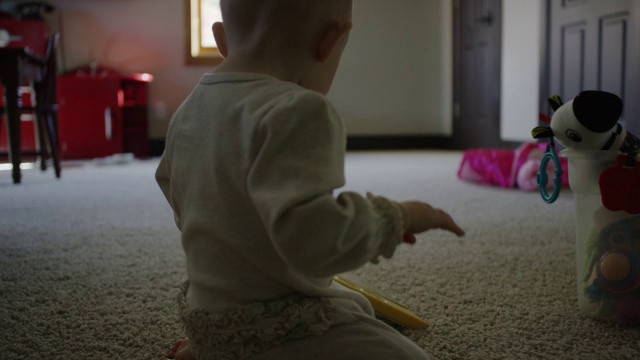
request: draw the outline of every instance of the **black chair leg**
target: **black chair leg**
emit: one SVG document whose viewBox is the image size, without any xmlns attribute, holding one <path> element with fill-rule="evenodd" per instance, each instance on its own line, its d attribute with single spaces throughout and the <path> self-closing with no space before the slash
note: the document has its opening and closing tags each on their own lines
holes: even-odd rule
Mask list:
<svg viewBox="0 0 640 360">
<path fill-rule="evenodd" d="M 59 147 L 59 141 L 57 129 L 57 115 L 54 110 L 46 113 L 45 120 L 44 124 L 46 128 L 46 132 L 48 139 L 49 150 L 49 154 L 52 160 L 56 178 L 60 178 L 61 174 L 61 165 Z"/>
<path fill-rule="evenodd" d="M 48 132 L 46 121 L 46 113 L 42 112 L 34 112 L 35 120 L 35 125 L 37 126 L 38 144 L 38 152 L 40 160 L 40 167 L 41 171 L 46 171 L 47 167 L 46 161 L 48 160 L 48 155 L 49 153 L 47 144 L 46 135 Z"/>
</svg>

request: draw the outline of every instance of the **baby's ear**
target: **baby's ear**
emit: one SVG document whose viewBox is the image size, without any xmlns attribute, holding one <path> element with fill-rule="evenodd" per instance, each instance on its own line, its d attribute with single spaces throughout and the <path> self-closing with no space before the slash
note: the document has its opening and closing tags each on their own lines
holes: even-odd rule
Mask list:
<svg viewBox="0 0 640 360">
<path fill-rule="evenodd" d="M 228 49 L 225 29 L 224 28 L 223 23 L 219 22 L 215 22 L 212 27 L 213 34 L 216 44 L 221 55 L 225 58 L 227 58 Z"/>
<path fill-rule="evenodd" d="M 351 22 L 341 23 L 336 22 L 332 22 L 325 30 L 320 41 L 317 46 L 316 49 L 315 59 L 320 62 L 326 61 L 331 55 L 335 49 L 339 41 L 343 36 L 347 36 L 353 25 Z"/>
</svg>

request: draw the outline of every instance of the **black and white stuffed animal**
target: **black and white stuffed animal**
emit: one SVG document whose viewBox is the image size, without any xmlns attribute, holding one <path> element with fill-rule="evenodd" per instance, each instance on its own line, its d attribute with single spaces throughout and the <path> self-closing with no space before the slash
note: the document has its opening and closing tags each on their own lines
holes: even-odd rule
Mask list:
<svg viewBox="0 0 640 360">
<path fill-rule="evenodd" d="M 563 104 L 559 96 L 550 97 L 549 103 L 554 111 L 553 117 L 540 119 L 549 123 L 550 127 L 537 127 L 532 130 L 532 136 L 537 139 L 554 137 L 562 145 L 567 148 L 577 150 L 617 150 L 624 153 L 637 153 L 640 148 L 640 139 L 630 133 L 617 122 L 622 113 L 623 105 L 622 100 L 616 95 L 608 92 L 591 90 L 582 92 L 572 100 Z"/>
</svg>

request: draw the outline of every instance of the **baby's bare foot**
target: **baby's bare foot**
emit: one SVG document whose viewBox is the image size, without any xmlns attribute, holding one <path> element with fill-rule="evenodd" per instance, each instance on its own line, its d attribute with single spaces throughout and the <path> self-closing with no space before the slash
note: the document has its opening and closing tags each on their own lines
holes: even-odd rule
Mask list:
<svg viewBox="0 0 640 360">
<path fill-rule="evenodd" d="M 187 337 L 176 341 L 173 345 L 169 351 L 166 356 L 167 359 L 182 360 L 196 360 L 196 359 L 190 347 L 190 341 Z"/>
</svg>

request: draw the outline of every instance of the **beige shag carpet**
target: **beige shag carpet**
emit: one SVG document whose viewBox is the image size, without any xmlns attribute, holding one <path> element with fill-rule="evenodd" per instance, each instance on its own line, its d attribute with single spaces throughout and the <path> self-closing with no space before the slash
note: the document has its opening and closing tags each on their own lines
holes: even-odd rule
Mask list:
<svg viewBox="0 0 640 360">
<path fill-rule="evenodd" d="M 368 191 L 399 200 L 421 199 L 448 210 L 468 232 L 462 240 L 440 230 L 419 236 L 416 246 L 402 245 L 393 259 L 359 269 L 356 273 L 417 313 L 430 323 L 426 330 L 407 330 L 403 332 L 436 359 L 640 359 L 640 327 L 622 326 L 587 319 L 578 310 L 576 293 L 575 220 L 572 192 L 565 188 L 556 204 L 545 204 L 537 193 L 483 186 L 457 180 L 456 173 L 462 154 L 458 152 L 432 151 L 392 151 L 384 152 L 349 152 L 346 164 L 348 190 Z M 51 171 L 25 170 L 22 185 L 12 185 L 9 170 L 0 173 L 0 359 L 160 359 L 180 332 L 173 296 L 184 275 L 183 256 L 171 213 L 153 179 L 157 159 L 120 164 L 98 165 L 94 162 L 66 163 L 61 180 L 55 180 Z"/>
</svg>

